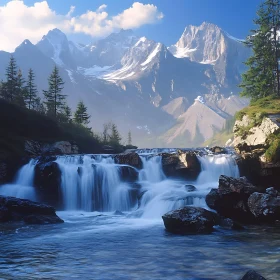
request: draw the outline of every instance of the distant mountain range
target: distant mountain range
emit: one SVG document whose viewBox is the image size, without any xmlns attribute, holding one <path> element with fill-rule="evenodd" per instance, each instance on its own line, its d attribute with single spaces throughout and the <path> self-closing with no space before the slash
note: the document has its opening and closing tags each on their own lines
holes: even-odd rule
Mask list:
<svg viewBox="0 0 280 280">
<path fill-rule="evenodd" d="M 242 41 L 231 36 L 214 24 L 204 23 L 200 26 L 187 26 L 177 43 L 169 47 L 144 37 L 139 38 L 135 36 L 132 30 L 122 30 L 118 33 L 113 33 L 106 38 L 87 45 L 78 44 L 68 40 L 67 36 L 58 29 L 51 30 L 34 46 L 28 39 L 17 47 L 13 55 L 25 75 L 30 67 L 36 72 L 36 82 L 40 91 L 47 88 L 47 79 L 56 63 L 59 67 L 61 75 L 65 82 L 64 93 L 68 95 L 68 104 L 74 109 L 79 100 L 83 100 L 86 104 L 92 117 L 91 124 L 95 131 L 101 131 L 103 123 L 110 121 L 116 122 L 124 138 L 131 129 L 134 143 L 142 147 L 162 146 L 175 147 L 197 146 L 201 144 L 216 132 L 222 129 L 226 119 L 249 103 L 237 96 L 242 73 L 245 69 L 243 62 L 250 56 L 250 50 L 242 44 Z M 5 70 L 11 54 L 0 50 L 0 78 L 4 78 Z"/>
</svg>

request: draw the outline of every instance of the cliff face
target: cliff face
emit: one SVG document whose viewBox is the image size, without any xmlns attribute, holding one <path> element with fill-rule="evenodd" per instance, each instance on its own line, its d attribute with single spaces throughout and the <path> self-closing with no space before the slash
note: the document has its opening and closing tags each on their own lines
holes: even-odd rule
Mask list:
<svg viewBox="0 0 280 280">
<path fill-rule="evenodd" d="M 236 120 L 233 131 L 234 131 L 234 139 L 231 144 L 240 156 L 240 167 L 241 175 L 244 175 L 248 177 L 257 184 L 261 184 L 267 186 L 274 186 L 279 188 L 280 172 L 280 114 L 270 114 L 263 117 L 259 113 L 253 117 L 248 116 L 250 115 L 244 114 L 241 120 Z"/>
</svg>

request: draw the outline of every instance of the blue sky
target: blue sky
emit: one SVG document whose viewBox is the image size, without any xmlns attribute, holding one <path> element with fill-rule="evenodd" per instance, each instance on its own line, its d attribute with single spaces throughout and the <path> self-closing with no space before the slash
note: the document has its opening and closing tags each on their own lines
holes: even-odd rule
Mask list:
<svg viewBox="0 0 280 280">
<path fill-rule="evenodd" d="M 143 20 L 137 27 L 133 28 L 136 34 L 141 36 L 145 36 L 151 39 L 162 42 L 167 45 L 171 45 L 177 41 L 181 35 L 186 25 L 192 24 L 199 25 L 204 21 L 210 22 L 216 24 L 233 36 L 239 38 L 244 38 L 253 27 L 253 20 L 256 14 L 257 8 L 262 0 L 148 0 L 138 1 L 148 8 L 148 4 L 153 4 L 155 8 L 149 17 L 155 17 Z M 38 34 L 45 32 L 46 28 L 55 26 L 57 22 L 59 29 L 62 25 L 61 15 L 66 15 L 69 11 L 71 6 L 75 6 L 75 10 L 72 11 L 71 17 L 78 17 L 90 11 L 96 11 L 102 5 L 107 5 L 101 10 L 108 14 L 107 19 L 122 13 L 131 7 L 135 1 L 127 0 L 47 0 L 48 9 L 56 14 L 56 19 L 50 14 L 49 18 L 43 19 L 32 27 L 32 16 L 23 17 L 20 13 L 21 21 L 17 18 L 13 20 L 13 25 L 26 26 L 34 31 L 33 33 L 26 31 L 26 36 L 32 36 L 31 41 L 35 41 L 44 34 Z M 71 39 L 86 41 L 91 41 L 97 38 L 105 36 L 115 28 L 111 29 L 106 27 L 108 31 L 101 30 L 99 35 L 94 31 L 78 32 L 73 32 L 73 25 L 71 30 L 63 25 L 62 30 L 69 35 Z M 33 7 L 35 2 L 43 2 L 43 0 L 24 0 L 24 12 L 29 13 L 27 8 Z M 1 43 L 6 38 L 10 40 L 9 47 L 17 42 L 16 38 L 12 38 L 7 31 L 1 38 L 1 30 L 0 37 Z M 0 11 L 4 9 L 5 5 L 12 1 L 0 0 Z M 133 23 L 126 22 L 132 19 L 127 18 L 124 26 L 136 25 Z M 4 11 L 9 15 L 7 7 Z M 101 21 L 99 25 L 103 25 L 105 21 Z M 83 21 L 79 18 L 78 25 Z M 21 33 L 25 34 L 25 28 Z M 13 10 L 20 10 L 18 7 Z M 47 13 L 47 10 L 41 14 Z M 139 16 L 139 22 L 142 18 Z"/>
</svg>

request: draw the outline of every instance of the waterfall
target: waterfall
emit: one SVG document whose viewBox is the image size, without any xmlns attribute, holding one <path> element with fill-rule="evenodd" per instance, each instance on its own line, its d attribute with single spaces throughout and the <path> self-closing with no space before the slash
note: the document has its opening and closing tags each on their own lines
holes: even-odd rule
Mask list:
<svg viewBox="0 0 280 280">
<path fill-rule="evenodd" d="M 142 194 L 140 209 L 142 218 L 158 218 L 167 212 L 188 205 L 197 206 L 207 208 L 205 197 L 209 192 L 211 188 L 216 188 L 218 185 L 218 180 L 220 175 L 225 175 L 238 178 L 239 174 L 238 166 L 232 156 L 223 154 L 224 155 L 210 155 L 198 157 L 201 164 L 202 171 L 196 181 L 192 181 L 172 180 L 168 179 L 164 176 L 159 175 L 162 171 L 161 160 L 158 160 L 159 157 L 141 158 L 143 162 L 143 170 L 140 171 L 139 182 L 142 186 L 141 190 Z M 195 188 L 194 191 L 190 191 L 190 185 Z M 149 180 L 142 180 L 149 178 Z"/>
<path fill-rule="evenodd" d="M 153 182 L 151 183 L 159 182 L 165 179 L 166 178 L 162 169 L 162 157 L 160 156 L 154 156 L 150 157 L 144 156 L 143 155 L 139 157 L 141 158 L 143 165 L 143 169 L 140 171 L 139 176 L 139 181 L 144 181 Z"/>
<path fill-rule="evenodd" d="M 104 211 L 116 211 L 114 210 L 126 211 L 130 210 L 132 206 L 131 195 L 133 188 L 128 184 L 120 180 L 121 169 L 125 166 L 121 165 L 115 164 L 113 159 L 109 156 L 101 155 L 86 155 L 84 156 L 69 156 L 59 157 L 56 162 L 58 163 L 62 174 L 61 186 L 64 204 L 66 210 L 78 210 L 91 211 L 95 210 Z"/>
<path fill-rule="evenodd" d="M 9 196 L 11 196 L 24 199 L 36 200 L 36 196 L 35 191 L 33 185 L 35 171 L 36 161 L 37 160 L 31 159 L 28 164 L 24 165 L 17 173 L 14 181 L 12 184 L 8 184 L 1 186 L 0 187 L 0 195 Z"/>
</svg>

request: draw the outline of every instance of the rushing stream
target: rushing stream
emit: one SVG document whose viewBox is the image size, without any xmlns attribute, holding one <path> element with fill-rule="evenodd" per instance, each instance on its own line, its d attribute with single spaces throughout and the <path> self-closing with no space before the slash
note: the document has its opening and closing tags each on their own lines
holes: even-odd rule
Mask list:
<svg viewBox="0 0 280 280">
<path fill-rule="evenodd" d="M 211 235 L 197 235 L 181 236 L 170 234 L 165 231 L 161 216 L 168 211 L 187 205 L 206 207 L 205 197 L 211 188 L 218 186 L 218 178 L 222 174 L 234 177 L 239 177 L 238 167 L 231 155 L 209 155 L 198 157 L 203 170 L 195 181 L 166 178 L 162 168 L 161 157 L 153 155 L 159 151 L 149 150 L 138 151 L 144 167 L 140 170 L 124 165 L 116 164 L 111 156 L 103 155 L 65 156 L 58 157 L 56 161 L 61 171 L 61 188 L 64 210 L 57 213 L 66 222 L 62 225 L 29 226 L 2 224 L 0 230 L 0 279 L 155 279 L 178 279 L 207 280 L 221 279 L 237 280 L 249 269 L 256 269 L 269 279 L 280 279 L 280 241 L 279 237 L 280 229 L 251 227 L 244 231 L 232 231 L 219 228 Z M 35 160 L 20 169 L 14 183 L 0 187 L 0 194 L 16 196 L 22 198 L 37 199 L 33 184 Z M 128 177 L 137 175 L 136 182 L 130 182 Z M 124 171 L 129 175 L 123 180 Z"/>
</svg>

